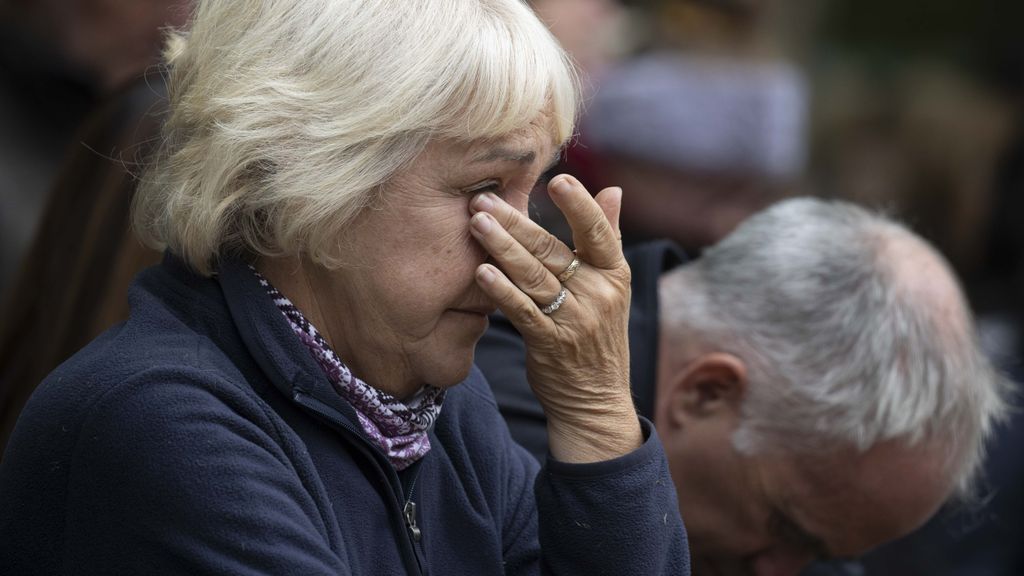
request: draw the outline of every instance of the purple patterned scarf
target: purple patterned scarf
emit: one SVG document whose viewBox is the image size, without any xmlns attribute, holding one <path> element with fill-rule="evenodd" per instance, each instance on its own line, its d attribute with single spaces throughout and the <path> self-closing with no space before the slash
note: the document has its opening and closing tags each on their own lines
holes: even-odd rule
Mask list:
<svg viewBox="0 0 1024 576">
<path fill-rule="evenodd" d="M 285 316 L 294 332 L 312 354 L 337 392 L 353 406 L 363 429 L 374 443 L 382 449 L 397 470 L 403 470 L 424 456 L 431 448 L 427 433 L 439 415 L 446 391 L 429 385 L 425 386 L 406 402 L 400 400 L 365 383 L 353 375 L 316 329 L 290 301 L 278 291 L 254 268 L 250 267 L 277 307 Z"/>
</svg>

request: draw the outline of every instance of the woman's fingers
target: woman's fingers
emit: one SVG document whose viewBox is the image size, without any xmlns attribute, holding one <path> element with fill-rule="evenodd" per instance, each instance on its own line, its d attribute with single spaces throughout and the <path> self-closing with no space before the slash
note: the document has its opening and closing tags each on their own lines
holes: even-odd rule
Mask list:
<svg viewBox="0 0 1024 576">
<path fill-rule="evenodd" d="M 549 332 L 553 325 L 553 320 L 543 313 L 535 301 L 518 287 L 501 271 L 491 264 L 481 264 L 476 271 L 476 279 L 479 286 L 527 340 L 537 340 Z M 571 299 L 571 294 L 566 296 Z"/>
<path fill-rule="evenodd" d="M 553 274 L 558 275 L 568 267 L 574 258 L 572 251 L 562 242 L 508 203 L 491 193 L 486 193 L 475 197 L 470 207 L 473 213 L 485 212 L 493 216 L 505 231 L 546 267 Z"/>
<path fill-rule="evenodd" d="M 611 187 L 603 190 L 595 196 L 595 200 L 601 208 L 604 214 L 606 219 L 612 227 L 612 230 L 618 240 L 621 241 L 620 220 L 622 193 L 622 189 L 617 187 Z"/>
<path fill-rule="evenodd" d="M 627 332 L 630 293 L 629 268 L 622 256 L 618 223 L 622 190 L 609 187 L 593 198 L 575 179 L 562 175 L 552 181 L 551 196 L 572 227 L 580 264 L 574 264 L 575 258 L 569 248 L 498 197 L 485 193 L 472 200 L 471 233 L 493 259 L 477 267 L 476 282 L 517 328 L 526 342 L 529 381 L 548 418 L 552 456 L 570 462 L 593 462 L 619 456 L 636 448 L 642 441 L 629 390 L 629 354 Z"/>
<path fill-rule="evenodd" d="M 538 306 L 543 307 L 555 300 L 561 289 L 561 284 L 550 270 L 519 241 L 515 238 L 488 212 L 479 212 L 471 218 L 471 233 L 490 255 L 508 278 Z"/>
<path fill-rule="evenodd" d="M 573 237 L 577 252 L 586 263 L 604 269 L 613 269 L 622 265 L 623 259 L 618 230 L 618 216 L 621 204 L 621 188 L 608 188 L 601 191 L 596 199 L 573 177 L 564 174 L 555 177 L 549 185 L 549 194 L 552 200 L 565 216 L 573 232 Z"/>
</svg>

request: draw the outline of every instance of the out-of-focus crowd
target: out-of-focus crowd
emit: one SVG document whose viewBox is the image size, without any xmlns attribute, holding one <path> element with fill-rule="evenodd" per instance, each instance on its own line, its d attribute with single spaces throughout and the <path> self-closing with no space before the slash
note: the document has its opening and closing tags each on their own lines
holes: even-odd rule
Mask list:
<svg viewBox="0 0 1024 576">
<path fill-rule="evenodd" d="M 781 199 L 799 194 L 814 194 L 887 209 L 940 249 L 963 281 L 977 320 L 983 347 L 1006 374 L 1024 378 L 1020 360 L 1024 347 L 1024 166 L 1024 36 L 1014 26 L 1022 12 L 1013 2 L 928 2 L 741 0 L 535 0 L 531 4 L 577 62 L 583 77 L 585 101 L 579 132 L 557 168 L 575 175 L 592 191 L 612 183 L 625 189 L 621 226 L 626 244 L 663 237 L 673 239 L 693 256 L 722 238 L 749 215 Z M 189 15 L 188 0 L 0 0 L 0 395 L 0 447 L 31 390 L 14 382 L 37 382 L 64 359 L 128 312 L 123 293 L 136 270 L 159 259 L 130 236 L 127 214 L 138 171 L 157 135 L 165 93 L 158 59 L 163 27 L 182 25 Z M 974 506 L 946 509 L 920 531 L 849 566 L 812 568 L 864 574 L 1024 574 L 1024 557 L 1017 544 L 1024 535 L 1024 423 L 1016 416 L 1000 431 L 987 465 L 988 498 Z M 569 234 L 543 187 L 535 189 L 531 214 L 557 235 Z"/>
</svg>

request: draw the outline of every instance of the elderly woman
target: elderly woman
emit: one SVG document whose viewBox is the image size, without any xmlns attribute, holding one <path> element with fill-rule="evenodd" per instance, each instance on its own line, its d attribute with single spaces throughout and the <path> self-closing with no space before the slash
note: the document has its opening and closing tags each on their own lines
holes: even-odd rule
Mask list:
<svg viewBox="0 0 1024 576">
<path fill-rule="evenodd" d="M 160 151 L 136 198 L 135 227 L 149 242 L 168 249 L 164 263 L 141 274 L 131 290 L 131 319 L 93 342 L 44 381 L 20 419 L 0 471 L 0 573 L 373 574 L 682 574 L 688 569 L 686 542 L 663 452 L 648 422 L 637 419 L 629 394 L 626 328 L 630 276 L 618 243 L 619 188 L 591 195 L 569 176 L 555 177 L 548 190 L 575 230 L 576 254 L 525 218 L 528 195 L 572 130 L 577 88 L 565 55 L 521 0 L 210 0 L 198 4 L 189 31 L 171 39 L 170 114 Z M 500 308 L 525 336 L 531 383 L 547 411 L 552 451 L 544 470 L 511 440 L 472 356 L 493 309 Z"/>
</svg>

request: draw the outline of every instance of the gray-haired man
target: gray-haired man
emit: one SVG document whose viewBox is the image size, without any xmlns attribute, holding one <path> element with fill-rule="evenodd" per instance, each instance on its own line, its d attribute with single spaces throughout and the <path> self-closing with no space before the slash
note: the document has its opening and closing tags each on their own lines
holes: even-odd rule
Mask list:
<svg viewBox="0 0 1024 576">
<path fill-rule="evenodd" d="M 776 204 L 752 217 L 697 260 L 685 265 L 666 244 L 642 247 L 630 254 L 634 288 L 630 329 L 633 385 L 639 411 L 654 421 L 670 461 L 698 575 L 793 575 L 816 559 L 852 557 L 916 529 L 947 500 L 967 493 L 982 458 L 984 439 L 1005 411 L 1005 385 L 977 348 L 972 320 L 956 280 L 941 257 L 921 239 L 893 221 L 848 204 L 798 198 Z M 497 317 L 477 349 L 477 362 L 488 378 L 515 437 L 541 458 L 545 454 L 543 413 L 530 397 L 518 336 L 503 319 Z"/>
</svg>

